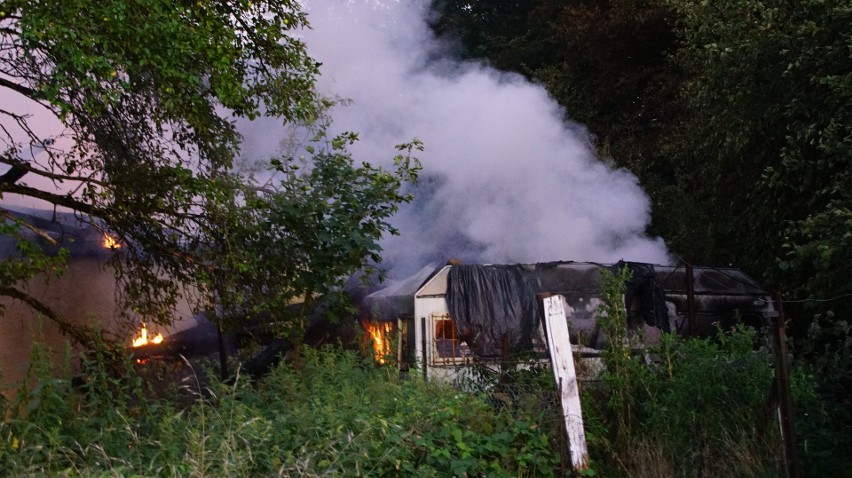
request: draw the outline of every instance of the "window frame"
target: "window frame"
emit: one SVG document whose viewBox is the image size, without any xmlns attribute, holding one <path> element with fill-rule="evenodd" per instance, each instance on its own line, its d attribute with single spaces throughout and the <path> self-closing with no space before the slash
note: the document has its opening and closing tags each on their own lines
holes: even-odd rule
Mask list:
<svg viewBox="0 0 852 478">
<path fill-rule="evenodd" d="M 455 323 L 449 313 L 437 313 L 433 312 L 430 316 L 431 354 L 431 365 L 435 366 L 464 364 L 469 363 L 472 358 L 471 352 L 468 344 L 463 340 L 458 338 L 458 331 Z M 439 347 L 439 341 L 447 341 L 450 345 L 451 356 L 442 356 L 440 350 L 445 350 L 445 347 Z M 449 322 L 451 335 L 448 339 L 445 334 L 446 328 L 441 329 L 444 333 L 440 334 L 438 327 L 441 322 Z"/>
</svg>

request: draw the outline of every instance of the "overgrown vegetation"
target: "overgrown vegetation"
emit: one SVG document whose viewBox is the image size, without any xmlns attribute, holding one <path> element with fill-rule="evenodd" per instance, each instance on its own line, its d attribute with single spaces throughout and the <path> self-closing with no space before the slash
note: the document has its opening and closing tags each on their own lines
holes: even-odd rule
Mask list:
<svg viewBox="0 0 852 478">
<path fill-rule="evenodd" d="M 648 369 L 639 357 L 633 357 L 635 374 L 630 379 L 634 385 L 629 389 L 632 421 L 625 446 L 619 446 L 619 436 L 612 431 L 621 411 L 612 409 L 612 403 L 601 399 L 613 391 L 607 387 L 590 387 L 585 390 L 584 403 L 592 456 L 606 476 L 759 477 L 782 476 L 782 445 L 771 391 L 772 377 L 771 358 L 766 351 L 755 350 L 756 331 L 743 327 L 720 335 L 718 340 L 701 339 L 685 340 L 669 335 L 664 336 L 658 350 L 658 363 Z M 801 368 L 792 377 L 793 393 L 797 416 L 797 443 L 803 476 L 848 476 L 849 459 L 844 452 L 852 443 L 852 434 L 845 424 L 848 419 L 844 410 L 818 394 L 814 378 Z M 613 381 L 609 372 L 605 372 L 604 382 Z"/>
<path fill-rule="evenodd" d="M 73 382 L 67 357 L 58 376 L 44 347 L 36 345 L 27 377 L 14 398 L 0 402 L 5 419 L 0 425 L 0 465 L 8 475 L 123 476 L 558 476 L 567 472 L 567 451 L 551 367 L 528 357 L 502 361 L 500 368 L 480 363 L 454 385 L 422 381 L 416 371 L 402 373 L 392 365 L 377 365 L 374 357 L 334 348 L 306 349 L 256 383 L 239 376 L 227 385 L 213 378 L 213 374 L 185 362 L 136 364 L 128 357 L 118 361 L 110 348 L 95 349 Z M 600 321 L 612 345 L 603 357 L 605 367 L 600 377 L 582 384 L 583 413 L 592 465 L 587 474 L 609 477 L 774 477 L 782 474 L 782 447 L 772 395 L 772 360 L 756 330 L 744 327 L 720 333 L 716 339 L 685 339 L 664 334 L 657 347 L 637 354 L 636 337 L 628 332 L 621 298 L 627 271 L 604 273 Z M 842 407 L 832 406 L 803 364 L 792 376 L 803 476 L 844 476 L 852 463 L 845 452 L 852 444 L 852 437 Z M 183 382 L 170 381 L 184 375 Z"/>
<path fill-rule="evenodd" d="M 22 389 L 16 398 L 2 405 L 8 419 L 0 425 L 0 465 L 7 476 L 57 475 L 79 476 L 554 476 L 559 470 L 558 448 L 547 428 L 539 426 L 544 412 L 540 407 L 500 408 L 444 384 L 421 382 L 414 376 L 401 378 L 398 370 L 338 349 L 306 350 L 296 363 L 281 365 L 260 383 L 251 383 L 239 377 L 231 386 L 212 381 L 191 406 L 181 407 L 167 398 L 156 398 L 137 374 L 128 369 L 117 379 L 93 362 L 87 365 L 88 383 L 80 389 L 73 388 L 69 376 L 54 378 L 42 349 L 37 347 L 28 379 L 33 387 Z M 183 387 L 198 391 L 194 380 Z"/>
<path fill-rule="evenodd" d="M 599 321 L 610 336 L 617 341 L 603 356 L 605 367 L 600 382 L 583 389 L 583 400 L 590 452 L 596 468 L 603 476 L 657 477 L 774 477 L 783 475 L 782 446 L 772 390 L 772 358 L 757 330 L 744 326 L 720 332 L 715 339 L 684 339 L 672 334 L 663 335 L 658 345 L 645 354 L 630 353 L 631 339 L 624 324 L 619 318 L 626 271 L 614 274 L 604 271 L 601 289 L 607 304 L 601 307 Z M 844 410 L 819 396 L 813 376 L 806 373 L 806 365 L 802 364 L 791 379 L 797 415 L 799 456 L 804 476 L 847 476 L 850 463 L 842 451 L 852 445 L 852 433 L 845 424 Z"/>
<path fill-rule="evenodd" d="M 852 58 L 849 54 L 851 9 L 845 0 L 786 2 L 762 0 L 730 1 L 668 0 L 555 1 L 435 0 L 434 31 L 454 41 L 462 57 L 486 61 L 500 69 L 518 72 L 543 85 L 565 109 L 566 118 L 587 125 L 600 152 L 636 174 L 654 206 L 651 233 L 663 236 L 670 251 L 692 264 L 730 264 L 744 269 L 773 290 L 782 292 L 794 353 L 820 394 L 812 397 L 824 408 L 838 411 L 825 434 L 848 436 L 852 411 L 852 329 L 849 325 L 852 306 L 850 215 L 852 200 L 849 176 L 852 169 Z M 804 457 L 815 456 L 810 448 Z"/>
<path fill-rule="evenodd" d="M 220 1 L 124 0 L 57 2 L 4 0 L 0 9 L 0 93 L 17 99 L 0 109 L 0 200 L 22 196 L 45 209 L 70 210 L 78 222 L 109 234 L 120 246 L 112 249 L 111 269 L 116 275 L 117 312 L 133 330 L 142 316 L 147 323 L 165 325 L 174 320 L 176 304 L 185 301 L 224 329 L 237 328 L 247 316 L 264 314 L 266 320 L 288 325 L 298 339 L 301 316 L 285 306 L 297 299 L 307 302 L 322 294 L 330 304 L 342 302 L 341 285 L 348 277 L 379 262 L 380 238 L 397 233 L 387 220 L 412 197 L 402 189 L 417 180 L 420 165 L 413 155 L 423 147 L 417 139 L 388 152 L 387 158 L 353 158 L 348 148 L 357 140 L 357 133 L 329 134 L 328 110 L 335 102 L 315 90 L 320 64 L 311 58 L 298 32 L 308 26 L 307 14 L 291 0 Z M 0 258 L 0 294 L 26 303 L 84 344 L 92 332 L 70 326 L 73 317 L 32 295 L 26 283 L 40 273 L 61 273 L 71 246 L 0 207 L 0 234 L 14 239 L 15 251 Z M 236 125 L 262 116 L 279 119 L 281 131 L 295 138 L 276 157 L 241 158 L 243 139 Z"/>
</svg>

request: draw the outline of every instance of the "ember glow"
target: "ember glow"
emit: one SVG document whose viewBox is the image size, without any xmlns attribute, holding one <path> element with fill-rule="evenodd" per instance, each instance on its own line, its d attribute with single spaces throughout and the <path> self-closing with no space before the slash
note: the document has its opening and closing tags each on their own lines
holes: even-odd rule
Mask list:
<svg viewBox="0 0 852 478">
<path fill-rule="evenodd" d="M 116 239 L 105 233 L 104 234 L 104 238 L 102 244 L 104 248 L 112 249 L 121 248 L 121 244 Z"/>
<path fill-rule="evenodd" d="M 138 347 L 150 344 L 158 344 L 163 342 L 164 338 L 162 334 L 158 333 L 154 336 L 149 339 L 148 334 L 147 327 L 143 324 L 140 331 L 139 335 L 133 339 L 132 343 L 132 347 Z"/>
<path fill-rule="evenodd" d="M 382 364 L 387 362 L 386 357 L 390 355 L 392 351 L 391 342 L 391 336 L 394 326 L 393 322 L 363 322 L 363 327 L 367 335 L 366 339 L 372 350 L 373 355 L 376 361 Z"/>
</svg>

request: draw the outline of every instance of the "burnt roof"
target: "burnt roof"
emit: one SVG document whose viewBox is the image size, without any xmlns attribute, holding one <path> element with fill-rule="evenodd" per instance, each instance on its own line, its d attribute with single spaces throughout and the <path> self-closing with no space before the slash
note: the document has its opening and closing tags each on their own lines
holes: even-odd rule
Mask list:
<svg viewBox="0 0 852 478">
<path fill-rule="evenodd" d="M 657 285 L 667 296 L 686 295 L 686 267 L 682 265 L 674 266 L 632 262 L 622 262 L 615 264 L 605 264 L 589 262 L 560 261 L 544 263 L 499 265 L 495 264 L 479 265 L 484 268 L 517 267 L 535 276 L 538 291 L 559 294 L 579 294 L 597 295 L 599 291 L 600 273 L 601 268 L 613 270 L 623 264 L 651 271 Z M 388 320 L 413 314 L 415 294 L 448 266 L 428 265 L 410 277 L 396 282 L 365 297 L 360 306 L 362 318 Z M 693 288 L 695 296 L 742 296 L 761 297 L 770 295 L 755 280 L 738 268 L 693 267 Z"/>
</svg>

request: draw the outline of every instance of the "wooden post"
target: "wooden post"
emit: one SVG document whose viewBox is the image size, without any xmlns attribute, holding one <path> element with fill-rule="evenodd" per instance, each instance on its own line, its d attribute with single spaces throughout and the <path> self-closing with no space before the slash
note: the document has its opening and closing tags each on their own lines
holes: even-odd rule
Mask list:
<svg viewBox="0 0 852 478">
<path fill-rule="evenodd" d="M 217 334 L 218 347 L 220 362 L 220 377 L 222 381 L 228 380 L 229 376 L 227 357 L 224 341 L 222 329 L 218 319 L 216 322 Z"/>
<path fill-rule="evenodd" d="M 695 309 L 694 286 L 694 273 L 692 265 L 690 263 L 686 263 L 685 271 L 685 275 L 687 298 L 687 307 L 688 329 L 689 337 L 691 338 L 696 336 L 696 322 Z"/>
<path fill-rule="evenodd" d="M 427 332 L 427 326 L 426 321 L 428 320 L 424 317 L 421 317 L 421 351 L 422 359 L 423 377 L 424 381 L 428 381 L 428 366 L 429 368 L 428 359 L 429 354 L 427 351 L 427 340 L 426 336 Z"/>
<path fill-rule="evenodd" d="M 560 295 L 543 298 L 545 324 L 547 332 L 548 347 L 552 361 L 555 382 L 560 392 L 560 398 L 573 470 L 580 471 L 588 469 L 589 461 L 585 438 L 580 398 L 565 310 L 565 299 Z"/>
<path fill-rule="evenodd" d="M 794 422 L 795 418 L 789 379 L 789 371 L 787 361 L 787 354 L 785 328 L 785 321 L 782 304 L 781 295 L 777 294 L 777 314 L 774 318 L 774 331 L 773 335 L 775 344 L 775 382 L 777 386 L 778 408 L 781 432 L 784 449 L 785 469 L 787 478 L 799 478 L 798 464 Z"/>
</svg>

